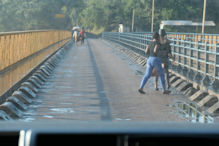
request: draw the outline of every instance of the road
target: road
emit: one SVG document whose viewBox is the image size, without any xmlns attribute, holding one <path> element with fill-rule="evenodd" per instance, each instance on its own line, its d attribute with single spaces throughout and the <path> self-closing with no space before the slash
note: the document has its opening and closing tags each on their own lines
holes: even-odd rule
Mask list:
<svg viewBox="0 0 219 146">
<path fill-rule="evenodd" d="M 40 120 L 68 120 L 117 121 L 152 121 L 167 122 L 171 121 L 186 122 L 175 113 L 173 108 L 168 105 L 172 105 L 174 100 L 183 98 L 175 92 L 174 92 L 169 95 L 163 95 L 161 91 L 155 91 L 153 87 L 153 78 L 151 78 L 145 88 L 146 94 L 142 95 L 137 92 L 145 68 L 136 64 L 130 60 L 115 48 L 108 43 L 100 39 L 89 39 L 82 45 L 73 46 L 65 57 L 60 63 L 48 80 L 38 93 L 38 97 L 30 107 L 21 120 L 29 121 Z"/>
</svg>

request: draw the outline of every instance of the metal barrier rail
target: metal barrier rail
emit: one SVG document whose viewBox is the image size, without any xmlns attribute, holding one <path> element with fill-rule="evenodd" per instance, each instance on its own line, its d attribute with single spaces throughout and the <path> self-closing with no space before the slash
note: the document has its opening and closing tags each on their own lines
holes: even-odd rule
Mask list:
<svg viewBox="0 0 219 146">
<path fill-rule="evenodd" d="M 12 65 L 25 58 L 53 44 L 71 37 L 71 32 L 69 31 L 55 30 L 43 30 L 41 31 L 32 31 L 14 32 L 0 33 L 0 71 L 1 71 Z"/>
<path fill-rule="evenodd" d="M 187 41 L 189 40 L 194 42 L 198 41 L 199 42 L 213 44 L 219 44 L 219 34 L 210 34 L 194 33 L 179 33 L 173 32 L 169 32 L 167 33 L 169 38 L 171 38 L 183 40 L 187 40 Z M 131 32 L 134 34 L 153 34 L 150 32 Z"/>
<path fill-rule="evenodd" d="M 198 42 L 213 44 L 219 44 L 219 34 L 209 34 L 193 33 L 181 33 L 169 32 L 167 33 L 169 38 L 171 38 L 183 40 L 187 40 L 187 41 L 189 40 L 195 42 L 199 41 Z M 131 32 L 134 34 L 153 34 L 150 32 Z"/>
<path fill-rule="evenodd" d="M 202 85 L 209 89 L 212 89 L 218 91 L 219 89 L 219 44 L 210 44 L 206 42 L 201 42 L 183 39 L 180 39 L 168 36 L 171 42 L 172 50 L 173 57 L 177 65 L 172 65 L 172 69 L 185 77 L 190 80 L 195 81 L 198 85 Z M 113 41 L 141 53 L 143 56 L 144 54 L 145 47 L 152 39 L 152 33 L 127 33 L 109 32 L 105 32 L 102 34 L 102 38 L 108 40 Z M 173 33 L 170 35 L 178 35 Z"/>
<path fill-rule="evenodd" d="M 198 42 L 213 44 L 219 44 L 219 34 L 208 34 L 192 33 L 168 33 L 168 37 L 171 38 L 179 39 L 184 40 L 189 40 L 195 42 L 199 41 Z"/>
<path fill-rule="evenodd" d="M 199 108 L 196 104 L 196 103 L 191 102 L 179 101 L 180 100 L 176 101 L 175 102 L 172 106 L 176 108 L 179 113 L 183 113 L 183 116 L 189 120 L 190 121 L 194 123 L 198 122 L 203 123 L 213 123 L 214 121 L 213 117 L 209 115 L 210 114 L 203 109 Z"/>
</svg>

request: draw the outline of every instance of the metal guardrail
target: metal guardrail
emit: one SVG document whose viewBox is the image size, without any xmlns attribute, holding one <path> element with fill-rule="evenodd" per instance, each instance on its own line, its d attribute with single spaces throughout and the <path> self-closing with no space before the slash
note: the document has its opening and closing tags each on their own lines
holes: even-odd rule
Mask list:
<svg viewBox="0 0 219 146">
<path fill-rule="evenodd" d="M 177 65 L 172 65 L 172 70 L 176 71 L 180 74 L 193 81 L 204 86 L 209 89 L 213 89 L 215 91 L 219 91 L 219 45 L 217 41 L 213 39 L 205 40 L 207 39 L 199 40 L 195 38 L 197 37 L 192 37 L 192 34 L 186 34 L 168 33 L 168 37 L 171 42 L 172 50 L 173 57 Z M 146 46 L 152 39 L 152 34 L 147 32 L 139 33 L 129 33 L 107 32 L 102 33 L 102 38 L 108 40 L 118 43 L 124 46 L 134 50 L 144 56 L 144 51 Z M 184 35 L 183 39 L 178 36 L 182 36 Z M 213 42 L 215 43 L 209 43 L 209 40 Z M 218 39 L 219 35 L 215 35 Z"/>
<path fill-rule="evenodd" d="M 51 45 L 71 37 L 71 32 L 69 31 L 55 30 L 41 30 L 37 31 L 30 31 L 16 32 L 12 32 L 0 33 L 0 71 L 4 70 L 5 69 L 23 59 Z M 59 44 L 60 47 L 63 44 Z"/>
<path fill-rule="evenodd" d="M 51 58 L 56 58 L 55 55 L 55 54 L 61 50 L 65 49 L 71 45 L 72 45 L 72 41 L 71 41 L 67 39 L 66 39 L 60 43 L 53 44 L 52 46 L 57 47 L 57 44 L 59 44 L 59 48 L 58 48 L 52 53 L 46 57 L 39 63 L 34 67 L 18 81 L 13 84 L 9 89 L 0 96 L 0 104 L 4 103 L 8 97 L 12 95 L 14 91 L 18 89 L 22 84 L 23 83 L 29 79 L 30 79 L 31 76 L 39 70 L 42 65 L 46 65 L 44 64 L 49 61 L 50 63 L 48 64 L 52 64 L 51 63 L 52 60 L 56 60 L 57 59 L 53 59 Z"/>
<path fill-rule="evenodd" d="M 179 39 L 184 40 L 191 40 L 195 42 L 197 41 L 205 43 L 214 44 L 219 44 L 219 34 L 209 34 L 193 33 L 177 33 L 169 32 L 168 35 L 170 37 Z"/>
<path fill-rule="evenodd" d="M 201 123 L 213 123 L 214 121 L 213 117 L 207 112 L 203 109 L 200 109 L 195 103 L 182 101 L 178 100 L 179 101 L 175 101 L 175 102 L 172 106 L 176 108 L 179 113 L 179 114 L 183 114 L 184 117 L 190 121 L 194 123 L 200 122 Z"/>
</svg>

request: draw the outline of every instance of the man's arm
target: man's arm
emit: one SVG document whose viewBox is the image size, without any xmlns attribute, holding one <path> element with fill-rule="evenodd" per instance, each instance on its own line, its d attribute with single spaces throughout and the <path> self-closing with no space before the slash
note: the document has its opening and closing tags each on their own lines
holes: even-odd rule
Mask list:
<svg viewBox="0 0 219 146">
<path fill-rule="evenodd" d="M 145 53 L 148 54 L 149 52 L 149 47 L 148 44 L 145 50 Z"/>
</svg>

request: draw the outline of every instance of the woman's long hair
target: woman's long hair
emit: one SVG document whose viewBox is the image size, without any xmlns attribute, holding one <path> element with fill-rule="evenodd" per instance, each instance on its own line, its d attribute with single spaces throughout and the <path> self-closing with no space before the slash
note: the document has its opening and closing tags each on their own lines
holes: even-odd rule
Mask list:
<svg viewBox="0 0 219 146">
<path fill-rule="evenodd" d="M 159 41 L 159 36 L 160 36 L 158 32 L 154 32 L 153 36 L 153 40 L 154 39 L 157 41 Z"/>
</svg>

